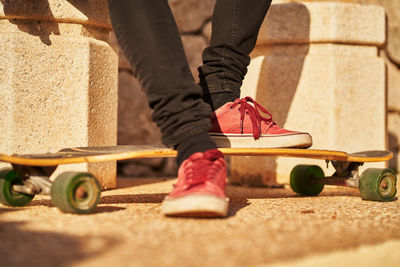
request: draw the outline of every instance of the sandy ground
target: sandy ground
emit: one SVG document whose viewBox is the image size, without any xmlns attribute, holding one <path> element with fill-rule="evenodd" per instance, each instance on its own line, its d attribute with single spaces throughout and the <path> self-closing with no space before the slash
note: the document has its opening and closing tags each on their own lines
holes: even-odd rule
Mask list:
<svg viewBox="0 0 400 267">
<path fill-rule="evenodd" d="M 119 189 L 103 192 L 101 203 L 93 215 L 81 215 L 63 214 L 51 204 L 50 197 L 37 195 L 30 206 L 22 208 L 11 208 L 0 206 L 0 266 L 184 266 L 369 266 L 400 266 L 400 201 L 385 203 L 362 201 L 357 190 L 346 188 L 326 188 L 319 197 L 299 197 L 288 188 L 282 189 L 252 188 L 229 186 L 227 190 L 230 201 L 229 217 L 224 219 L 199 219 L 165 218 L 160 213 L 160 204 L 165 195 L 169 192 L 175 180 L 118 178 Z"/>
</svg>

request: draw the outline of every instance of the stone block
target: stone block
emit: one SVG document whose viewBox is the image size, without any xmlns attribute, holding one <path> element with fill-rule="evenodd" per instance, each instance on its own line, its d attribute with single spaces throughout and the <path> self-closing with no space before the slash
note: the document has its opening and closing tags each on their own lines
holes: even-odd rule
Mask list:
<svg viewBox="0 0 400 267">
<path fill-rule="evenodd" d="M 198 75 L 198 67 L 202 65 L 202 53 L 205 48 L 206 48 L 207 44 L 206 40 L 201 36 L 191 35 L 182 35 L 182 39 L 183 45 L 188 62 L 193 76 L 196 82 L 200 81 L 199 80 Z"/>
<path fill-rule="evenodd" d="M 388 18 L 387 41 L 387 46 L 385 48 L 390 58 L 395 64 L 400 65 L 400 1 L 396 0 L 335 0 L 335 2 L 354 3 L 366 5 L 377 5 L 382 6 L 385 10 Z M 326 2 L 334 2 L 331 0 L 275 0 L 274 3 L 300 2 L 319 2 L 317 3 Z M 369 22 L 372 23 L 373 19 Z"/>
<path fill-rule="evenodd" d="M 214 8 L 215 0 L 204 0 L 200 1 L 196 0 L 173 0 L 169 1 L 170 5 L 180 32 L 183 33 L 193 33 L 198 31 L 202 28 L 205 21 L 210 20 Z"/>
<path fill-rule="evenodd" d="M 388 58 L 386 53 L 382 52 L 384 58 L 386 62 L 387 68 L 387 73 L 388 95 L 388 109 L 391 111 L 400 111 L 400 69 Z"/>
<path fill-rule="evenodd" d="M 392 151 L 394 155 L 393 159 L 389 161 L 389 166 L 390 168 L 399 172 L 400 168 L 400 157 L 399 159 L 400 153 L 400 112 L 389 112 L 388 115 L 388 129 L 389 147 L 390 151 Z"/>
<path fill-rule="evenodd" d="M 207 23 L 206 23 L 203 29 L 202 34 L 206 39 L 208 45 L 209 42 L 210 44 L 211 39 L 212 27 L 212 23 L 211 21 Z"/>
<path fill-rule="evenodd" d="M 151 116 L 152 112 L 148 104 L 148 101 L 137 80 L 129 72 L 121 72 L 119 75 L 119 93 L 118 129 L 118 144 L 122 145 L 143 144 L 157 144 L 161 143 L 161 134 L 156 124 L 152 121 Z"/>
<path fill-rule="evenodd" d="M 383 59 L 378 56 L 377 46 L 384 42 L 384 26 L 381 34 L 378 29 L 368 27 L 361 32 L 369 33 L 373 36 L 364 36 L 358 41 L 353 40 L 349 33 L 352 29 L 336 19 L 332 21 L 332 17 L 323 18 L 327 10 L 341 15 L 346 9 L 357 18 L 357 12 L 371 10 L 371 17 L 378 13 L 385 17 L 381 7 L 370 7 L 365 10 L 357 6 L 331 3 L 312 5 L 317 3 L 306 3 L 304 4 L 287 4 L 277 7 L 273 5 L 271 11 L 279 11 L 283 13 L 270 15 L 277 19 L 281 17 L 288 21 L 295 21 L 291 27 L 296 27 L 303 34 L 295 35 L 290 40 L 290 34 L 282 34 L 278 27 L 290 33 L 289 24 L 280 25 L 268 22 L 268 27 L 271 27 L 270 34 L 265 35 L 253 52 L 253 58 L 242 88 L 242 96 L 248 95 L 254 98 L 268 109 L 277 123 L 287 129 L 309 132 L 313 138 L 313 148 L 339 150 L 350 152 L 379 149 L 387 149 L 386 120 L 386 101 L 385 64 Z M 298 164 L 316 164 L 326 169 L 326 163 L 320 160 L 283 158 L 247 157 L 231 157 L 231 182 L 255 185 L 271 185 L 288 182 L 291 169 Z M 312 21 L 324 21 L 337 30 L 326 33 L 321 30 L 322 24 L 309 23 Z M 385 163 L 374 163 L 367 166 L 385 166 Z M 335 37 L 340 42 L 351 42 L 348 44 L 337 44 Z M 381 27 L 381 18 L 378 18 L 377 28 Z M 331 167 L 325 172 L 330 174 L 334 169 Z M 304 38 L 306 31 L 312 38 Z M 289 12 L 289 20 L 285 12 Z M 365 20 L 367 15 L 362 14 Z M 321 36 L 316 35 L 320 31 Z"/>
<path fill-rule="evenodd" d="M 117 127 L 117 83 L 118 59 L 115 52 L 108 43 L 110 28 L 107 11 L 89 11 L 96 8 L 93 4 L 104 6 L 105 1 L 88 1 L 81 5 L 74 1 L 49 1 L 48 6 L 24 1 L 11 1 L 0 4 L 0 48 L 1 52 L 0 63 L 0 97 L 3 101 L 0 110 L 0 124 L 3 130 L 0 136 L 0 152 L 5 153 L 35 153 L 54 152 L 64 147 L 116 145 Z M 67 170 L 88 170 L 98 177 L 103 188 L 111 188 L 116 186 L 116 162 L 91 164 L 67 165 L 60 166 L 56 173 Z M 71 6 L 63 6 L 69 2 Z M 101 24 L 108 25 L 105 29 Z"/>
<path fill-rule="evenodd" d="M 249 75 L 246 79 L 242 88 L 242 95 L 249 95 L 253 97 L 268 109 L 274 116 L 274 120 L 284 128 L 309 132 L 313 138 L 313 148 L 322 149 L 342 150 L 350 152 L 375 149 L 386 149 L 385 90 L 385 68 L 383 60 L 367 52 L 364 56 L 359 55 L 360 51 L 355 47 L 350 47 L 358 53 L 353 56 L 334 54 L 332 50 L 342 50 L 345 46 L 329 44 L 310 45 L 309 54 L 304 54 L 305 46 L 298 47 L 298 53 L 281 53 L 274 51 L 259 57 L 254 58 L 249 69 Z M 291 169 L 297 164 L 316 164 L 325 167 L 325 163 L 320 160 L 281 158 L 232 157 L 231 178 L 234 183 L 249 183 L 253 185 L 270 185 L 276 182 L 287 182 Z M 383 166 L 379 163 L 374 166 Z"/>
<path fill-rule="evenodd" d="M 356 44 L 383 45 L 385 42 L 385 12 L 382 7 L 373 5 L 364 5 L 329 2 L 320 3 L 318 2 L 303 2 L 305 3 L 272 4 L 265 19 L 260 30 L 257 45 L 278 44 L 301 44 L 326 42 Z"/>
<path fill-rule="evenodd" d="M 26 19 L 40 21 L 50 21 L 56 24 L 62 22 L 95 26 L 110 30 L 112 29 L 108 11 L 108 5 L 106 0 L 90 0 L 86 1 L 72 0 L 64 1 L 56 0 L 36 1 L 14 0 L 12 1 L 0 1 L 0 17 L 6 19 Z"/>
<path fill-rule="evenodd" d="M 119 62 L 118 63 L 118 67 L 119 71 L 132 73 L 132 70 L 130 65 L 122 50 L 119 45 L 115 35 L 113 31 L 110 36 L 110 44 L 116 52 L 117 50 L 118 52 L 118 58 Z"/>
</svg>

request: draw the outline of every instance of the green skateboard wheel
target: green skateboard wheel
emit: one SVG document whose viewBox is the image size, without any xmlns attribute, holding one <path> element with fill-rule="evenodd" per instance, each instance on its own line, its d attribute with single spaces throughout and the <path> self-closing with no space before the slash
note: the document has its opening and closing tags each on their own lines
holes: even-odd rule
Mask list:
<svg viewBox="0 0 400 267">
<path fill-rule="evenodd" d="M 93 212 L 100 200 L 101 188 L 99 183 L 95 177 L 91 173 L 77 172 L 66 172 L 59 175 L 54 182 L 51 189 L 51 195 L 53 204 L 63 212 L 70 213 L 87 214 Z"/>
<path fill-rule="evenodd" d="M 397 179 L 395 174 L 392 170 L 388 169 L 374 168 L 369 168 L 363 172 L 360 179 L 359 188 L 361 197 L 365 200 L 380 201 L 393 201 L 397 192 L 396 185 Z"/>
<path fill-rule="evenodd" d="M 312 196 L 317 195 L 323 190 L 324 186 L 323 184 L 319 184 L 311 183 L 309 179 L 318 178 L 324 178 L 325 176 L 323 170 L 319 166 L 313 165 L 298 165 L 291 170 L 290 179 L 290 185 L 293 191 L 299 194 L 304 195 Z"/>
<path fill-rule="evenodd" d="M 0 203 L 4 205 L 17 207 L 26 206 L 31 202 L 35 195 L 32 195 L 16 192 L 12 189 L 14 185 L 23 185 L 22 180 L 11 168 L 0 169 Z"/>
</svg>

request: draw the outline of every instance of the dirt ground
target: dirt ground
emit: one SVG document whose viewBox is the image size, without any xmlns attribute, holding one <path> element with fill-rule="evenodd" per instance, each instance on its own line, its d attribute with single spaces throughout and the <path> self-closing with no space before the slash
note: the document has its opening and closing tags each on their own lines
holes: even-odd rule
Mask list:
<svg viewBox="0 0 400 267">
<path fill-rule="evenodd" d="M 357 190 L 345 188 L 327 188 L 317 197 L 299 197 L 288 188 L 276 189 L 229 186 L 227 190 L 230 201 L 229 217 L 222 219 L 191 219 L 163 217 L 160 213 L 160 204 L 165 195 L 169 192 L 175 180 L 159 179 L 138 179 L 118 178 L 118 189 L 103 192 L 101 202 L 94 214 L 88 215 L 63 214 L 51 204 L 50 197 L 37 195 L 30 206 L 22 208 L 11 208 L 0 206 L 0 266 L 178 266 L 362 266 L 400 266 L 400 200 L 386 203 L 362 201 Z"/>
</svg>

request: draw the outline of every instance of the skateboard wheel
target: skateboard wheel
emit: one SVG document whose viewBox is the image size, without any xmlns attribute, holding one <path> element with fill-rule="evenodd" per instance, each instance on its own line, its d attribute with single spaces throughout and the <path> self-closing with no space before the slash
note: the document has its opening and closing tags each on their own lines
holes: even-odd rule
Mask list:
<svg viewBox="0 0 400 267">
<path fill-rule="evenodd" d="M 291 170 L 290 179 L 290 185 L 293 191 L 299 194 L 306 195 L 310 196 L 317 195 L 323 190 L 324 186 L 323 184 L 310 183 L 310 179 L 315 178 L 324 178 L 325 176 L 323 170 L 319 166 L 315 165 L 298 165 Z"/>
<path fill-rule="evenodd" d="M 0 169 L 0 203 L 4 205 L 11 206 L 19 207 L 28 205 L 34 197 L 34 195 L 25 194 L 13 191 L 13 185 L 23 185 L 22 180 L 11 168 Z"/>
<path fill-rule="evenodd" d="M 363 172 L 360 178 L 359 188 L 361 197 L 365 200 L 380 201 L 393 201 L 397 192 L 396 185 L 397 178 L 395 174 L 392 170 L 388 169 L 373 168 L 369 168 Z"/>
<path fill-rule="evenodd" d="M 92 174 L 83 172 L 64 172 L 57 177 L 54 182 L 51 189 L 52 203 L 62 211 L 68 213 L 88 214 L 92 212 L 96 207 L 100 200 L 101 188 L 99 183 L 95 177 Z"/>
</svg>

